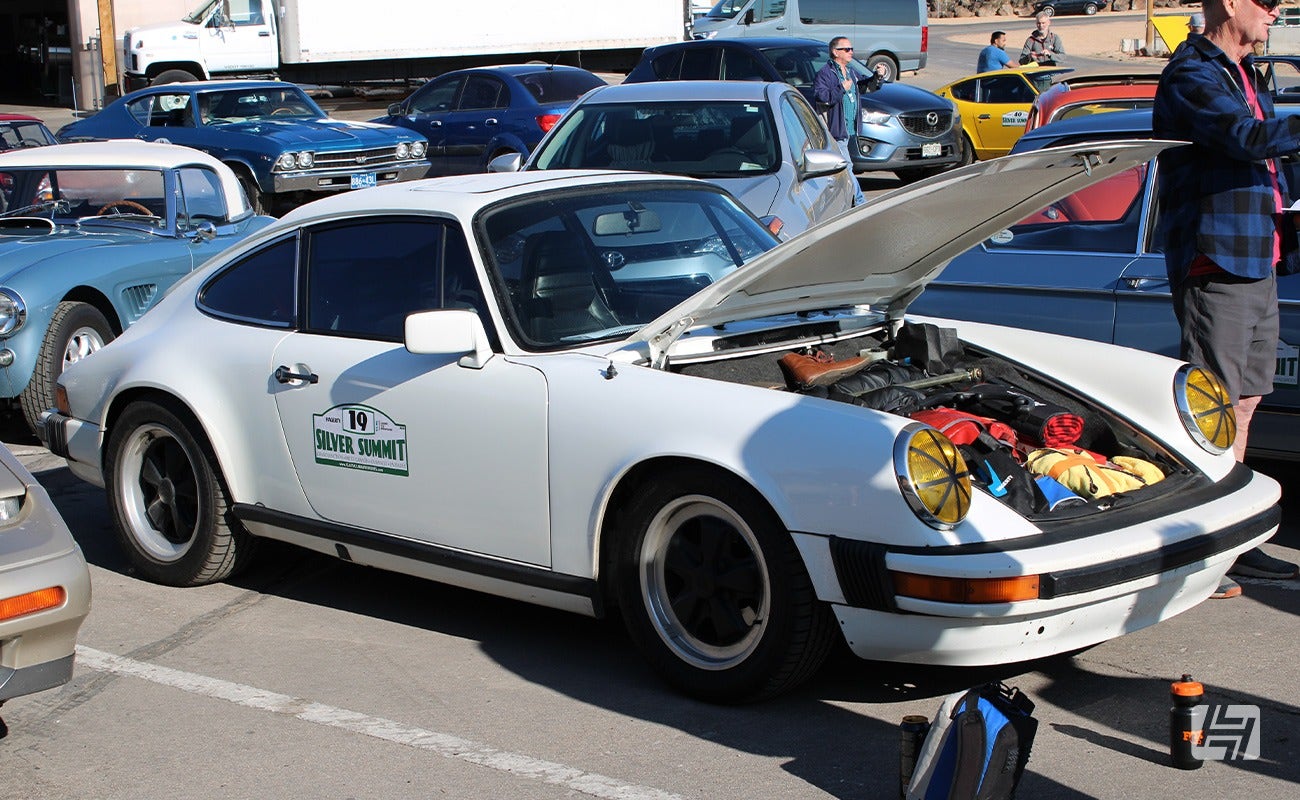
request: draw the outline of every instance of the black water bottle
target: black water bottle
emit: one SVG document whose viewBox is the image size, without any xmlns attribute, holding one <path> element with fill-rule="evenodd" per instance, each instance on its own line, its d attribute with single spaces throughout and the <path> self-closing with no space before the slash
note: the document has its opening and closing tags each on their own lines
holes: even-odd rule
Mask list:
<svg viewBox="0 0 1300 800">
<path fill-rule="evenodd" d="M 1192 754 L 1193 744 L 1200 744 L 1205 734 L 1193 721 L 1193 708 L 1202 702 L 1204 690 L 1202 684 L 1192 680 L 1190 675 L 1184 673 L 1180 681 L 1176 681 L 1171 684 L 1171 696 L 1173 704 L 1170 710 L 1170 753 L 1172 766 L 1186 770 L 1199 769 L 1204 762 Z"/>
<path fill-rule="evenodd" d="M 906 715 L 900 725 L 900 798 L 906 798 L 907 789 L 912 778 L 918 756 L 930 727 L 929 719 L 922 715 Z"/>
</svg>

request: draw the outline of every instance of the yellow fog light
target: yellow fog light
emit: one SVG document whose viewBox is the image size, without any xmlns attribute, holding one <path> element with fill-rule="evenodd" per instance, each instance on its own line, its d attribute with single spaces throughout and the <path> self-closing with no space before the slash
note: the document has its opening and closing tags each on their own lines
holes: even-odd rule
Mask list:
<svg viewBox="0 0 1300 800">
<path fill-rule="evenodd" d="M 1038 599 L 1039 594 L 1040 575 L 1033 575 L 1004 578 L 956 578 L 932 576 L 901 572 L 891 572 L 896 595 L 950 603 L 1000 603 Z"/>
<path fill-rule="evenodd" d="M 1225 452 L 1232 447 L 1236 436 L 1236 421 L 1231 398 L 1222 382 L 1210 370 L 1190 365 L 1184 365 L 1175 376 L 1174 387 L 1175 401 L 1182 421 L 1189 434 L 1198 445 L 1207 451 L 1216 455 Z"/>
<path fill-rule="evenodd" d="M 914 513 L 928 525 L 941 530 L 951 529 L 961 522 L 969 511 L 971 500 L 971 489 L 969 473 L 964 460 L 954 444 L 939 431 L 919 423 L 906 426 L 896 439 L 893 453 L 895 470 L 902 494 Z"/>
</svg>

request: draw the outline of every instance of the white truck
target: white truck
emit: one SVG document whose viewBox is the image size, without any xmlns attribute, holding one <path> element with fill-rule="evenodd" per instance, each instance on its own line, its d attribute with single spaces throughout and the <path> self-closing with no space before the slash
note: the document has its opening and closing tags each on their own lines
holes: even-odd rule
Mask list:
<svg viewBox="0 0 1300 800">
<path fill-rule="evenodd" d="M 593 70 L 628 70 L 645 47 L 684 39 L 690 0 L 638 0 L 634 3 L 575 3 L 571 0 L 496 0 L 486 5 L 456 0 L 204 0 L 183 21 L 131 28 L 123 37 L 122 89 L 128 91 L 152 84 L 225 77 L 277 77 L 298 83 L 335 84 L 418 79 L 463 67 L 538 60 L 571 64 Z"/>
</svg>

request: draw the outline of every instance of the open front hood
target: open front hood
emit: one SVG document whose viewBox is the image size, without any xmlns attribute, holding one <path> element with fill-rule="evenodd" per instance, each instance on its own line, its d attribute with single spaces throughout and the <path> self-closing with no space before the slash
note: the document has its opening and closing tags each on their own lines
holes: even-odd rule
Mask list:
<svg viewBox="0 0 1300 800">
<path fill-rule="evenodd" d="M 1182 143 L 1145 140 L 1074 145 L 999 158 L 961 168 L 889 193 L 792 238 L 679 304 L 640 330 L 632 340 L 649 342 L 655 362 L 686 329 L 760 317 L 855 305 L 870 305 L 894 318 L 903 316 L 907 306 L 952 258 L 986 238 L 1083 187 L 1149 161 L 1162 150 Z"/>
</svg>

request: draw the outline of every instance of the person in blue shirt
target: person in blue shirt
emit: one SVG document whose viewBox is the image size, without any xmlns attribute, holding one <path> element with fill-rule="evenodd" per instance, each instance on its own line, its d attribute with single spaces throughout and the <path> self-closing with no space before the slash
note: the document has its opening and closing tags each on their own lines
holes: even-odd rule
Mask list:
<svg viewBox="0 0 1300 800">
<path fill-rule="evenodd" d="M 1253 49 L 1268 40 L 1270 25 L 1277 19 L 1279 0 L 1204 0 L 1205 34 L 1191 36 L 1176 50 L 1161 75 L 1153 105 L 1153 132 L 1156 138 L 1189 141 L 1189 145 L 1164 151 L 1159 157 L 1161 215 L 1158 225 L 1175 312 L 1181 328 L 1181 358 L 1211 368 L 1223 381 L 1233 404 L 1237 425 L 1235 456 L 1243 461 L 1251 417 L 1262 396 L 1272 391 L 1280 329 L 1276 275 L 1295 271 L 1299 261 L 1295 220 L 1286 210 L 1291 197 L 1279 158 L 1300 151 L 1300 117 L 1275 118 L 1268 88 L 1254 68 Z M 1297 565 L 1269 556 L 1257 547 L 1240 555 L 1228 573 L 1275 579 L 1295 578 L 1300 571 Z M 1242 593 L 1239 585 L 1225 576 L 1214 597 L 1232 597 Z"/>
<path fill-rule="evenodd" d="M 829 59 L 814 77 L 813 96 L 824 110 L 827 126 L 849 163 L 849 168 L 852 172 L 853 162 L 849 142 L 855 132 L 860 109 L 860 93 L 874 91 L 887 81 L 885 64 L 877 64 L 874 73 L 868 74 L 853 58 L 854 49 L 848 37 L 838 36 L 829 41 Z M 855 176 L 853 183 L 855 188 L 855 205 L 861 205 L 865 200 Z"/>
<path fill-rule="evenodd" d="M 996 31 L 991 34 L 990 44 L 981 50 L 978 57 L 976 73 L 980 73 L 998 70 L 1012 65 L 1012 58 L 1005 52 L 1006 33 L 1002 31 Z"/>
</svg>

